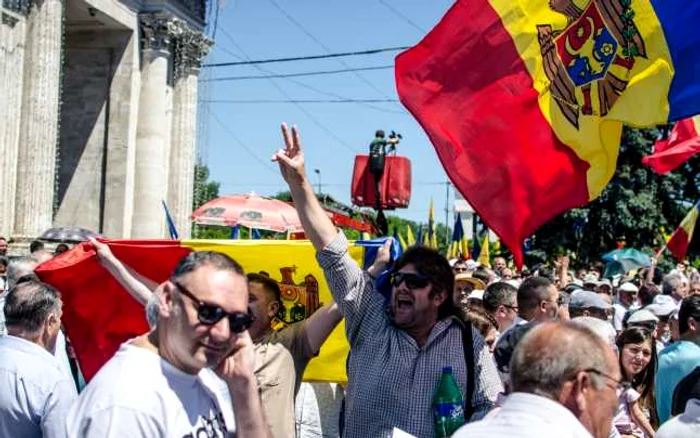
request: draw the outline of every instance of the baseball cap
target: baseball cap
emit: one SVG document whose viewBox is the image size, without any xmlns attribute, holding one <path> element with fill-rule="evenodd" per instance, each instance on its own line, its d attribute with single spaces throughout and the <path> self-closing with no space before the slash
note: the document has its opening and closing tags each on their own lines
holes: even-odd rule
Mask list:
<svg viewBox="0 0 700 438">
<path fill-rule="evenodd" d="M 659 320 L 652 312 L 646 309 L 639 309 L 631 314 L 628 320 L 627 319 L 627 324 L 644 323 L 652 322 L 656 324 Z"/>
<path fill-rule="evenodd" d="M 483 300 L 484 290 L 479 290 L 475 289 L 469 294 L 468 299 L 469 300 L 475 299 L 476 300 Z"/>
<path fill-rule="evenodd" d="M 580 309 L 593 308 L 605 310 L 611 309 L 613 307 L 602 299 L 597 293 L 584 290 L 580 290 L 573 294 L 572 295 L 571 300 L 569 304 L 569 308 Z"/>
<path fill-rule="evenodd" d="M 677 305 L 671 296 L 667 295 L 656 295 L 653 300 L 652 304 L 649 305 L 645 308 L 658 317 L 665 317 L 670 315 L 677 310 Z"/>
<path fill-rule="evenodd" d="M 619 286 L 619 291 L 634 293 L 637 293 L 639 290 L 637 286 L 630 282 L 626 282 Z"/>
<path fill-rule="evenodd" d="M 610 287 L 608 288 L 612 289 L 612 284 L 609 279 L 601 279 L 603 280 L 599 280 L 597 284 L 598 287 L 605 286 Z"/>
<path fill-rule="evenodd" d="M 480 263 L 476 262 L 473 260 L 467 260 L 465 263 L 467 267 L 468 270 L 473 271 L 477 269 L 480 265 Z"/>
</svg>

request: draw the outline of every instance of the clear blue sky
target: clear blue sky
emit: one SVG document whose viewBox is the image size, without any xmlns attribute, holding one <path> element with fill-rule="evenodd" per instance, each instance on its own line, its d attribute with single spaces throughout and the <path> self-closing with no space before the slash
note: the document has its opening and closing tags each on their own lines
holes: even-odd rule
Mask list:
<svg viewBox="0 0 700 438">
<path fill-rule="evenodd" d="M 376 129 L 395 130 L 404 136 L 399 152 L 409 157 L 413 165 L 413 193 L 410 208 L 396 211 L 399 216 L 423 222 L 427 221 L 429 199 L 434 197 L 437 221 L 445 222 L 446 175 L 431 144 L 415 119 L 398 103 L 359 104 L 355 103 L 292 104 L 288 103 L 213 103 L 212 100 L 268 100 L 349 98 L 358 99 L 397 99 L 393 68 L 333 75 L 300 77 L 289 79 L 269 79 L 205 82 L 212 78 L 303 72 L 392 65 L 397 52 L 364 56 L 261 65 L 262 70 L 251 66 L 240 66 L 203 69 L 200 78 L 200 133 L 199 154 L 210 169 L 212 179 L 221 181 L 221 194 L 253 192 L 264 195 L 272 195 L 286 188 L 276 166 L 269 161 L 270 154 L 282 144 L 278 125 L 283 121 L 299 125 L 306 154 L 307 170 L 315 185 L 319 181 L 312 169 L 320 169 L 323 191 L 349 205 L 353 161 L 356 154 L 365 153 Z M 452 4 L 452 0 L 363 0 L 341 1 L 303 0 L 225 0 L 219 14 L 215 36 L 215 46 L 205 63 L 313 55 L 390 47 L 414 45 L 435 25 Z M 450 201 L 454 200 L 454 191 L 450 189 Z"/>
</svg>

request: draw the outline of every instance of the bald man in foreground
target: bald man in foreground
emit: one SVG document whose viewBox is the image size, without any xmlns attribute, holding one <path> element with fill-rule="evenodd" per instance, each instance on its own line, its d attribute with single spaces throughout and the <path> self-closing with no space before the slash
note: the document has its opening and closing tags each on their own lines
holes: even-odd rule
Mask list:
<svg viewBox="0 0 700 438">
<path fill-rule="evenodd" d="M 454 438 L 481 437 L 498 438 L 502 437 L 545 438 L 607 438 L 611 429 L 612 419 L 617 409 L 617 394 L 621 377 L 617 360 L 611 349 L 591 330 L 568 323 L 544 323 L 533 329 L 526 335 L 515 350 L 510 366 L 513 392 L 509 395 L 499 411 L 481 421 L 465 425 L 454 434 Z"/>
</svg>

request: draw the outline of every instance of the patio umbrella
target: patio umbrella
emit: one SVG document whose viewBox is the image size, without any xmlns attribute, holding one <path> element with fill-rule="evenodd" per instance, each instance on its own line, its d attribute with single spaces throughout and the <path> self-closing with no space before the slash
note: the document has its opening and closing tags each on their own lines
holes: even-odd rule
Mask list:
<svg viewBox="0 0 700 438">
<path fill-rule="evenodd" d="M 295 232 L 303 230 L 298 216 L 295 209 L 288 203 L 274 199 L 266 198 L 252 194 L 246 195 L 229 195 L 220 197 L 204 204 L 195 211 L 190 218 L 198 225 L 212 225 L 233 227 L 239 225 L 252 229 L 267 230 L 278 232 Z"/>
<path fill-rule="evenodd" d="M 614 250 L 602 256 L 602 260 L 607 262 L 604 277 L 611 277 L 612 275 L 621 274 L 637 269 L 650 266 L 650 256 L 644 252 L 631 248 Z"/>
<path fill-rule="evenodd" d="M 98 233 L 84 228 L 67 226 L 65 227 L 55 227 L 47 230 L 38 238 L 41 240 L 64 243 L 77 243 L 87 241 L 89 236 L 97 238 L 102 237 Z"/>
</svg>

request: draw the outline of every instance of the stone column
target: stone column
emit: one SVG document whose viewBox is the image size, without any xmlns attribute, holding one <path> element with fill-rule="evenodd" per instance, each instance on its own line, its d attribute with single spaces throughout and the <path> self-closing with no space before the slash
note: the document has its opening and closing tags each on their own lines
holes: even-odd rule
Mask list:
<svg viewBox="0 0 700 438">
<path fill-rule="evenodd" d="M 63 4 L 62 0 L 34 0 L 35 4 L 28 14 L 23 71 L 22 104 L 19 138 L 14 227 L 13 235 L 17 238 L 34 238 L 51 226 L 54 206 L 56 159 L 59 123 Z"/>
<path fill-rule="evenodd" d="M 168 205 L 177 229 L 181 238 L 189 238 L 191 233 L 191 226 L 190 217 L 192 210 L 196 144 L 198 77 L 202 61 L 213 44 L 206 36 L 199 32 L 184 27 L 182 34 L 174 41 L 174 81 L 173 114 L 170 159 L 168 194 Z"/>
<path fill-rule="evenodd" d="M 16 182 L 18 145 L 20 128 L 22 97 L 22 68 L 24 61 L 26 22 L 29 6 L 29 0 L 17 0 L 3 3 L 0 12 L 0 94 L 2 98 L 0 104 L 0 188 L 0 236 L 9 237 L 13 231 Z"/>
<path fill-rule="evenodd" d="M 177 30 L 170 15 L 159 13 L 140 14 L 142 59 L 141 63 L 141 84 L 138 109 L 139 115 L 137 125 L 134 182 L 134 195 L 132 233 L 132 238 L 163 238 L 165 231 L 165 218 L 161 202 L 167 197 L 167 149 L 166 96 L 171 40 Z"/>
</svg>

